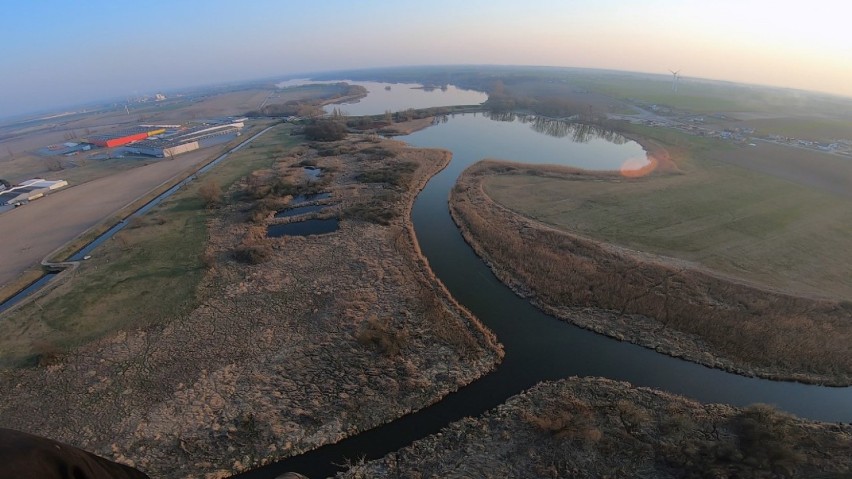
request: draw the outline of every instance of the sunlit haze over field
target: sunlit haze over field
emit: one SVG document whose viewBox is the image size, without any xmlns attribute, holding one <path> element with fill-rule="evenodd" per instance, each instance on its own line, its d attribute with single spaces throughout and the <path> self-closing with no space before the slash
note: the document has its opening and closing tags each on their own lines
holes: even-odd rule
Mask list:
<svg viewBox="0 0 852 479">
<path fill-rule="evenodd" d="M 408 65 L 487 64 L 585 67 L 667 74 L 669 70 L 680 70 L 683 77 L 718 79 L 852 95 L 852 36 L 848 29 L 848 5 L 842 1 L 820 0 L 801 3 L 770 1 L 687 1 L 665 0 L 634 2 L 612 0 L 550 1 L 434 1 L 427 2 L 371 1 L 365 2 L 331 1 L 316 2 L 260 1 L 244 3 L 216 0 L 200 2 L 153 2 L 16 2 L 5 5 L 0 21 L 2 75 L 0 79 L 0 117 L 99 100 L 149 94 L 180 87 L 329 70 Z"/>
</svg>

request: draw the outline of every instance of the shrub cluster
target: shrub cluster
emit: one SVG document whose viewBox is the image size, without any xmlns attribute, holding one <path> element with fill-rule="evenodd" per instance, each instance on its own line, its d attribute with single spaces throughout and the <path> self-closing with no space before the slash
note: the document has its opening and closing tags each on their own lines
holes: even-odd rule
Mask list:
<svg viewBox="0 0 852 479">
<path fill-rule="evenodd" d="M 356 175 L 356 180 L 363 183 L 384 183 L 398 187 L 406 185 L 410 180 L 411 176 L 417 167 L 417 163 L 408 161 L 404 162 L 399 162 L 376 169 L 362 172 Z"/>
<path fill-rule="evenodd" d="M 316 120 L 313 124 L 305 126 L 303 131 L 306 138 L 313 141 L 338 141 L 344 139 L 348 133 L 346 126 L 342 123 L 330 120 Z"/>
<path fill-rule="evenodd" d="M 376 316 L 372 316 L 362 323 L 360 328 L 356 334 L 356 339 L 360 344 L 374 347 L 387 356 L 395 356 L 399 354 L 407 342 L 407 334 L 404 330 L 394 327 L 391 318 L 384 318 L 380 319 Z"/>
</svg>

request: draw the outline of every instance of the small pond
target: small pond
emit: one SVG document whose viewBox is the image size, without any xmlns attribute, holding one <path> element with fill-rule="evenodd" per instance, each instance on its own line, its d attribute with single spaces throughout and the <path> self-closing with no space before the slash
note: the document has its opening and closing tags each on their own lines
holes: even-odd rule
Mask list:
<svg viewBox="0 0 852 479">
<path fill-rule="evenodd" d="M 267 229 L 267 237 L 296 236 L 304 236 L 326 234 L 339 230 L 339 219 L 335 218 L 329 219 L 314 219 L 298 222 L 283 224 L 270 225 Z"/>
<path fill-rule="evenodd" d="M 316 181 L 321 177 L 322 173 L 322 169 L 317 167 L 307 166 L 302 168 L 307 178 L 307 182 L 312 182 Z"/>
</svg>

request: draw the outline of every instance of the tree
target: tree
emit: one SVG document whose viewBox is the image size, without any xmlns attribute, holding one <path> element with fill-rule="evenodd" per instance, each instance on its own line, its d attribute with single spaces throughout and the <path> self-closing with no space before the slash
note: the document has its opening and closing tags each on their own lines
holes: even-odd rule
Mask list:
<svg viewBox="0 0 852 479">
<path fill-rule="evenodd" d="M 336 107 L 334 107 L 332 112 L 331 114 L 331 118 L 336 121 L 342 121 L 344 120 L 346 115 L 345 114 L 340 108 Z"/>
</svg>

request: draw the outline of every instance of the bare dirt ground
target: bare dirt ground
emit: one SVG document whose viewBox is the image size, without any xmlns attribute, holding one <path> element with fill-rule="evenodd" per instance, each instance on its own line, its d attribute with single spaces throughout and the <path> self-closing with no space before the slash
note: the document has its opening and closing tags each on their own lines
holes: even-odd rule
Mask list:
<svg viewBox="0 0 852 479">
<path fill-rule="evenodd" d="M 177 156 L 172 160 L 162 160 L 149 165 L 121 172 L 114 175 L 58 191 L 38 200 L 0 215 L 0 229 L 3 233 L 3 247 L 0 251 L 0 286 L 12 281 L 26 270 L 39 267 L 39 263 L 44 257 L 159 185 L 220 153 L 221 147 L 212 148 Z"/>
<path fill-rule="evenodd" d="M 454 301 L 432 274 L 417 247 L 408 215 L 416 192 L 450 160 L 448 151 L 411 149 L 392 141 L 356 136 L 351 141 L 328 144 L 281 158 L 274 168 L 253 174 L 228 194 L 242 199 L 221 208 L 209 223 L 208 271 L 197 293 L 199 306 L 186 316 L 162 318 L 146 329 L 121 331 L 52 358 L 39 367 L 0 371 L 0 424 L 59 440 L 137 467 L 153 477 L 222 477 L 340 439 L 423 407 L 489 371 L 503 354 L 494 337 Z M 291 197 L 273 194 L 265 187 L 304 182 L 303 161 L 323 169 L 322 190 L 332 193 L 325 211 L 313 215 L 343 217 L 338 231 L 320 236 L 266 238 L 267 225 L 292 219 L 274 219 L 274 209 L 253 216 L 260 201 L 284 207 Z M 266 255 L 249 265 L 234 258 L 248 246 Z M 378 214 L 379 222 L 355 219 Z M 391 171 L 407 172 L 401 176 L 386 176 Z M 264 199 L 251 199 L 262 190 Z"/>
<path fill-rule="evenodd" d="M 382 459 L 354 467 L 337 477 L 349 479 L 375 478 L 484 477 L 597 478 L 683 478 L 716 477 L 781 478 L 794 477 L 847 477 L 852 466 L 852 426 L 817 423 L 796 419 L 761 405 L 740 409 L 718 404 L 702 404 L 677 396 L 606 379 L 574 378 L 556 382 L 542 383 L 478 418 L 467 418 Z"/>
</svg>

